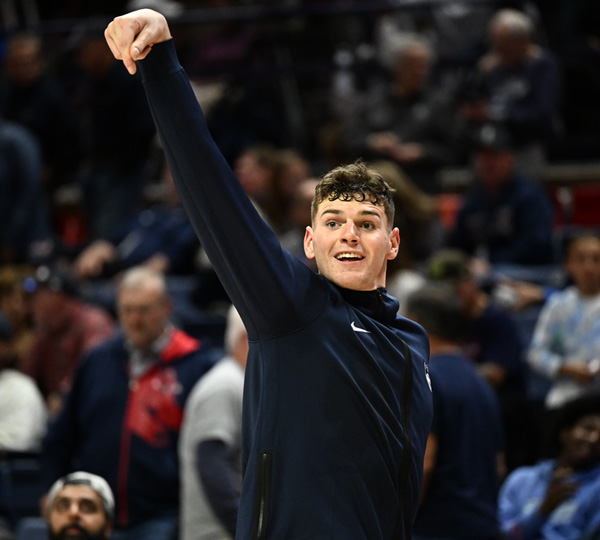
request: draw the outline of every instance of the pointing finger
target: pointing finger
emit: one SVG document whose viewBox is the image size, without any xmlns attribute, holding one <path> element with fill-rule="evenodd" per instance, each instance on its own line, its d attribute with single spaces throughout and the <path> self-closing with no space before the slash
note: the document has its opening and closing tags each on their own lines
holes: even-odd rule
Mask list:
<svg viewBox="0 0 600 540">
<path fill-rule="evenodd" d="M 131 44 L 139 31 L 139 23 L 133 19 L 125 17 L 117 17 L 110 23 L 105 31 L 105 38 L 110 49 L 116 59 L 122 60 L 128 71 L 132 74 L 136 72 L 135 60 L 131 55 Z"/>
<path fill-rule="evenodd" d="M 123 16 L 117 17 L 109 24 L 105 32 L 107 42 L 115 58 L 122 60 L 131 75 L 137 71 L 135 61 L 145 58 L 154 44 L 171 38 L 167 22 L 163 15 L 148 9 L 142 9 Z"/>
</svg>

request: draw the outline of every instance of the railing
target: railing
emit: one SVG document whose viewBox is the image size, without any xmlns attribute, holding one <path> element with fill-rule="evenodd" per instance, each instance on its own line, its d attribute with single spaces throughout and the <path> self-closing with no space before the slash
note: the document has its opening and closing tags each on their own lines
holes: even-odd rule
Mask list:
<svg viewBox="0 0 600 540">
<path fill-rule="evenodd" d="M 186 9 L 179 15 L 169 19 L 172 24 L 185 25 L 211 24 L 230 21 L 271 21 L 285 19 L 348 16 L 371 14 L 375 15 L 387 12 L 417 10 L 422 10 L 447 5 L 449 0 L 345 0 L 329 1 L 305 4 L 293 0 L 286 3 L 262 4 L 216 8 Z M 92 18 L 41 20 L 34 0 L 0 0 L 4 17 L 5 30 L 13 30 L 20 24 L 30 29 L 34 29 L 46 34 L 50 33 L 67 34 L 75 27 L 84 24 L 97 23 L 100 27 L 119 14 L 109 14 Z M 494 5 L 500 7 L 504 5 L 515 5 L 515 1 L 503 0 L 464 0 L 460 3 L 475 5 Z M 19 20 L 18 12 L 23 13 L 24 22 Z"/>
<path fill-rule="evenodd" d="M 600 162 L 575 162 L 571 163 L 552 163 L 545 166 L 540 175 L 540 181 L 551 189 L 562 187 L 571 187 L 576 185 L 591 184 L 600 184 Z M 467 168 L 444 168 L 439 172 L 438 181 L 441 191 L 446 192 L 463 192 L 471 183 L 473 179 L 473 171 Z"/>
</svg>

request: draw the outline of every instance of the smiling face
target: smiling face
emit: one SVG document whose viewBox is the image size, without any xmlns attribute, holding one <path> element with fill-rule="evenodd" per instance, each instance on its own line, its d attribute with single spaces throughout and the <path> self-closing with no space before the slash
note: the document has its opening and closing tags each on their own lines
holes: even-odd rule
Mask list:
<svg viewBox="0 0 600 540">
<path fill-rule="evenodd" d="M 594 236 L 583 236 L 572 242 L 568 249 L 566 263 L 566 269 L 569 274 L 582 294 L 586 296 L 596 296 L 600 291 L 600 239 Z"/>
<path fill-rule="evenodd" d="M 596 466 L 600 461 L 600 414 L 591 414 L 583 417 L 571 427 L 563 429 L 561 433 L 561 440 L 563 447 L 563 461 L 576 470 L 585 469 L 592 466 Z"/>
<path fill-rule="evenodd" d="M 396 257 L 400 240 L 397 228 L 391 229 L 383 206 L 374 204 L 366 200 L 326 200 L 318 205 L 311 228 L 307 226 L 304 243 L 305 253 L 308 259 L 315 259 L 320 274 L 338 286 L 349 289 L 367 291 L 385 286 L 387 261 Z"/>
</svg>

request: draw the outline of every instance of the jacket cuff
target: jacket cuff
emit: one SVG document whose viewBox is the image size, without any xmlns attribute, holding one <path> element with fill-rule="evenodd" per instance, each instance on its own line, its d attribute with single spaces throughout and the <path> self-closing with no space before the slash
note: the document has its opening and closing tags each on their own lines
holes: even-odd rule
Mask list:
<svg viewBox="0 0 600 540">
<path fill-rule="evenodd" d="M 151 81 L 168 77 L 177 72 L 183 69 L 179 61 L 177 56 L 173 38 L 168 40 L 155 44 L 145 59 L 137 61 L 136 64 L 141 74 L 142 82 L 146 83 Z"/>
</svg>

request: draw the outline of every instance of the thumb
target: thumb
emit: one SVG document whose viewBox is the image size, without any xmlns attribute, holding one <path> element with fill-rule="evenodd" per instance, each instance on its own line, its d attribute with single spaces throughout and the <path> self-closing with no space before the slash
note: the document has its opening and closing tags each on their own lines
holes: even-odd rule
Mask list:
<svg viewBox="0 0 600 540">
<path fill-rule="evenodd" d="M 136 61 L 145 58 L 150 51 L 152 47 L 153 43 L 151 32 L 145 27 L 137 36 L 131 46 L 130 51 L 131 58 Z"/>
<path fill-rule="evenodd" d="M 140 60 L 146 57 L 154 44 L 167 40 L 171 37 L 171 35 L 166 20 L 161 14 L 149 12 L 152 14 L 142 20 L 142 27 L 136 35 L 131 45 L 130 52 L 132 59 L 136 60 Z"/>
</svg>

